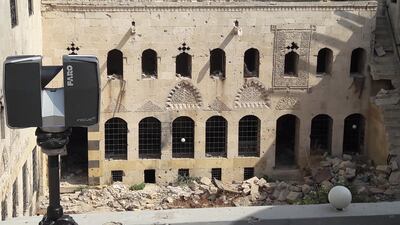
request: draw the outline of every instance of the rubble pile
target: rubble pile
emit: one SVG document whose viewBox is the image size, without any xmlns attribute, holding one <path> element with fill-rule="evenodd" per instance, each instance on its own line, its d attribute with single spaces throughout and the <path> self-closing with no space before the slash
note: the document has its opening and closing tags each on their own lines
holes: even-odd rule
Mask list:
<svg viewBox="0 0 400 225">
<path fill-rule="evenodd" d="M 121 183 L 117 182 L 110 186 L 82 189 L 74 193 L 62 194 L 61 198 L 62 204 L 66 213 L 82 213 L 92 211 L 126 211 L 150 209 L 155 210 L 178 208 L 220 207 L 231 206 L 271 205 L 288 204 L 311 204 L 326 203 L 329 190 L 336 185 L 343 185 L 349 188 L 353 195 L 353 202 L 365 202 L 388 201 L 400 199 L 400 171 L 397 164 L 373 166 L 370 162 L 357 160 L 349 155 L 345 155 L 341 158 L 326 157 L 316 166 L 304 171 L 304 181 L 283 181 L 273 180 L 266 177 L 262 178 L 254 177 L 245 181 L 229 184 L 224 183 L 218 180 L 212 180 L 206 177 L 198 178 L 188 178 L 169 186 L 159 186 L 155 184 L 146 184 L 143 190 L 135 190 Z M 40 207 L 45 210 L 48 199 L 44 197 Z"/>
</svg>

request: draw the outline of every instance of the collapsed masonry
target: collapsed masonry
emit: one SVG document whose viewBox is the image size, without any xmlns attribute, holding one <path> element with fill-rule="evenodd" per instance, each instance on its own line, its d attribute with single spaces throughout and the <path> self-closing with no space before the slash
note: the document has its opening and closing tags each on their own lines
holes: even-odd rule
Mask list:
<svg viewBox="0 0 400 225">
<path fill-rule="evenodd" d="M 188 178 L 169 186 L 159 186 L 155 184 L 146 184 L 143 190 L 133 190 L 124 184 L 117 182 L 110 186 L 79 190 L 73 193 L 62 194 L 61 200 L 66 213 L 83 213 L 93 211 L 128 211 L 149 209 L 156 210 L 179 208 L 221 207 L 236 206 L 265 205 L 298 204 L 308 204 L 327 203 L 327 192 L 335 185 L 345 185 L 351 189 L 353 196 L 353 202 L 367 202 L 400 200 L 400 170 L 395 162 L 391 166 L 383 165 L 373 166 L 371 161 L 365 161 L 345 154 L 342 159 L 338 158 L 327 157 L 316 167 L 305 173 L 304 181 L 300 182 L 295 181 L 287 182 L 254 177 L 242 182 L 227 184 L 216 179 L 212 180 L 206 177 L 198 178 Z M 45 212 L 48 199 L 43 199 L 41 205 L 42 211 Z"/>
</svg>

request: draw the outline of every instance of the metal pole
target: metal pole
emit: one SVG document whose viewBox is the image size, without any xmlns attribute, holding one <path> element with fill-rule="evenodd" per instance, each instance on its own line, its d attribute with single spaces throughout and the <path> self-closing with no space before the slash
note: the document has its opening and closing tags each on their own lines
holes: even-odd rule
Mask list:
<svg viewBox="0 0 400 225">
<path fill-rule="evenodd" d="M 60 184 L 59 179 L 60 181 L 59 168 L 59 155 L 54 155 L 56 156 L 48 156 L 48 167 L 49 189 L 49 205 L 47 209 L 47 214 L 50 219 L 55 221 L 56 220 L 63 216 L 63 210 L 60 204 Z"/>
</svg>

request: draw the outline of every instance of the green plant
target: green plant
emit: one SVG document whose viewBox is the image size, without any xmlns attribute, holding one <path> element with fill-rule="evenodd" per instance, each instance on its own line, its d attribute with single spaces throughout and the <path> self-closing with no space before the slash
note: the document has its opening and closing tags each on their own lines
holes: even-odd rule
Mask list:
<svg viewBox="0 0 400 225">
<path fill-rule="evenodd" d="M 145 187 L 145 183 L 141 183 L 133 185 L 129 188 L 131 191 L 138 190 L 143 190 Z"/>
<path fill-rule="evenodd" d="M 188 185 L 193 181 L 199 182 L 200 178 L 196 177 L 185 176 L 181 176 L 179 175 L 175 183 L 180 186 L 184 185 Z"/>
</svg>

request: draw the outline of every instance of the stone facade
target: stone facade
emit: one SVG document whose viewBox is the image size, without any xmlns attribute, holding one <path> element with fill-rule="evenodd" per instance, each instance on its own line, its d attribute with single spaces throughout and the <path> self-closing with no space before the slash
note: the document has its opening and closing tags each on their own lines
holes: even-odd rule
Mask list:
<svg viewBox="0 0 400 225">
<path fill-rule="evenodd" d="M 36 214 L 37 203 L 43 180 L 41 179 L 42 169 L 41 161 L 42 155 L 39 149 L 36 148 L 36 141 L 33 129 L 14 130 L 7 127 L 5 121 L 5 117 L 3 97 L 3 79 L 0 79 L 0 102 L 1 106 L 0 121 L 0 200 L 1 221 L 15 216 L 32 215 Z M 17 1 L 15 11 L 17 16 L 14 25 L 11 21 L 10 1 L 1 1 L 0 4 L 0 39 L 0 60 L 3 62 L 7 56 L 16 55 L 31 54 L 42 55 L 41 16 L 41 9 L 39 0 L 32 1 L 32 9 L 28 5 L 28 1 Z M 3 63 L 0 62 L 0 71 L 3 71 Z"/>
<path fill-rule="evenodd" d="M 89 184 L 106 184 L 111 182 L 112 171 L 123 170 L 123 181 L 130 184 L 144 182 L 144 170 L 154 169 L 157 183 L 169 183 L 178 176 L 178 169 L 189 169 L 191 176 L 211 176 L 212 168 L 222 168 L 222 181 L 243 180 L 243 168 L 253 168 L 256 175 L 281 173 L 282 169 L 275 166 L 277 121 L 282 115 L 291 114 L 297 117 L 293 169 L 306 166 L 310 152 L 311 121 L 318 114 L 328 114 L 332 120 L 331 154 L 342 155 L 345 122 L 345 118 L 355 113 L 367 117 L 369 102 L 369 77 L 364 73 L 362 91 L 357 92 L 356 78 L 350 76 L 350 63 L 353 49 L 364 48 L 366 60 L 370 59 L 377 4 L 375 1 L 302 2 L 276 2 L 272 3 L 255 1 L 223 2 L 121 1 L 69 1 L 43 0 L 43 52 L 46 64 L 61 64 L 61 55 L 69 53 L 66 49 L 72 41 L 80 49 L 77 54 L 91 54 L 99 57 L 101 76 L 101 120 L 100 125 L 89 129 Z M 126 121 L 128 127 L 127 142 L 127 160 L 115 160 L 105 159 L 105 122 L 116 116 Z M 172 121 L 181 116 L 190 117 L 194 122 L 194 158 L 173 158 L 172 153 Z M 139 122 L 146 117 L 154 117 L 161 123 L 161 155 L 159 159 L 140 159 L 139 154 Z M 226 157 L 207 157 L 205 153 L 206 145 L 206 121 L 213 116 L 222 116 L 227 122 Z M 254 115 L 260 119 L 259 142 L 259 156 L 239 157 L 239 120 L 248 115 Z M 114 48 L 123 52 L 123 80 L 110 78 L 107 74 L 107 53 Z M 259 77 L 244 78 L 243 64 L 245 50 L 255 48 L 259 53 Z M 225 53 L 225 78 L 210 77 L 210 50 L 221 48 Z M 142 54 L 148 48 L 157 52 L 157 77 L 142 77 Z M 316 74 L 318 52 L 324 48 L 329 48 L 332 53 L 332 68 L 328 75 Z M 191 78 L 176 76 L 176 58 L 183 50 L 191 56 Z M 291 51 L 298 55 L 297 76 L 285 76 L 285 55 Z M 361 154 L 367 151 L 368 145 L 364 142 Z M 360 71 L 366 72 L 366 62 Z M 368 131 L 368 120 L 364 127 Z"/>
</svg>

